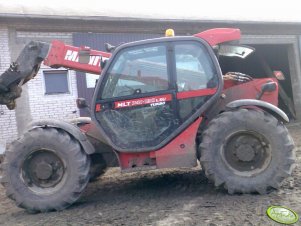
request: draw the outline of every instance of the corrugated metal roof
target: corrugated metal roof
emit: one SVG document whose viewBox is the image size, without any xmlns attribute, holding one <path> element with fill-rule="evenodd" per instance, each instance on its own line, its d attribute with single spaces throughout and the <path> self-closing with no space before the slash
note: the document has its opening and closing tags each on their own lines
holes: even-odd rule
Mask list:
<svg viewBox="0 0 301 226">
<path fill-rule="evenodd" d="M 171 1 L 163 0 L 154 0 L 148 1 L 144 0 L 110 0 L 106 1 L 92 0 L 72 0 L 49 0 L 45 1 L 27 0 L 22 2 L 19 0 L 0 0 L 0 15 L 6 17 L 63 17 L 88 19 L 89 17 L 98 18 L 106 17 L 115 18 L 144 19 L 157 20 L 185 20 L 208 21 L 230 21 L 253 22 L 286 22 L 297 23 L 301 22 L 301 14 L 294 0 L 279 1 L 275 2 L 258 0 L 246 1 L 238 0 L 216 1 L 176 0 Z"/>
</svg>

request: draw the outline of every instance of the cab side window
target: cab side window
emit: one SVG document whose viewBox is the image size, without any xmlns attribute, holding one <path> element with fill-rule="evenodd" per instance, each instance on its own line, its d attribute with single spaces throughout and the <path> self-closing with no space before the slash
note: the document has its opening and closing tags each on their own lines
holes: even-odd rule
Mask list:
<svg viewBox="0 0 301 226">
<path fill-rule="evenodd" d="M 215 75 L 213 68 L 212 62 L 208 58 L 208 54 L 201 46 L 196 43 L 191 42 L 189 43 L 177 44 L 175 47 L 176 69 L 177 77 L 177 87 L 179 92 L 197 90 L 201 89 L 212 88 L 216 86 L 217 82 L 214 81 Z"/>
<path fill-rule="evenodd" d="M 175 46 L 175 53 L 177 81 L 177 89 L 179 96 L 178 100 L 180 120 L 185 121 L 189 117 L 202 105 L 209 99 L 213 92 L 209 91 L 207 95 L 206 89 L 216 88 L 218 83 L 218 79 L 215 67 L 206 49 L 201 44 L 190 41 L 188 42 L 178 43 Z M 181 97 L 181 94 L 191 91 L 194 93 L 192 96 L 186 95 L 185 97 Z M 203 90 L 203 93 L 198 91 Z"/>
</svg>

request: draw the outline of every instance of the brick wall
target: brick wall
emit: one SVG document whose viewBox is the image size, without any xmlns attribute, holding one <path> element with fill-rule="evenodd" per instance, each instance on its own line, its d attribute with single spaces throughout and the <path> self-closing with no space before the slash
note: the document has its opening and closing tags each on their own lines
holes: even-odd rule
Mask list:
<svg viewBox="0 0 301 226">
<path fill-rule="evenodd" d="M 15 116 L 15 112 L 13 111 L 8 110 L 5 106 L 0 105 L 0 153 L 6 143 L 8 143 L 14 139 L 17 135 L 16 124 Z M 9 67 L 11 59 L 10 58 L 10 53 L 8 39 L 8 30 L 6 26 L 0 24 L 0 74 L 2 73 Z"/>
</svg>

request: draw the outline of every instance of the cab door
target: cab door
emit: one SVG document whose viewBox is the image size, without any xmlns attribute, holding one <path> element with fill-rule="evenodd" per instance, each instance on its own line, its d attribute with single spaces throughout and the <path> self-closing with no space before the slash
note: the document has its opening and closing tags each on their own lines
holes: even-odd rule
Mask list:
<svg viewBox="0 0 301 226">
<path fill-rule="evenodd" d="M 139 152 L 157 150 L 166 144 L 180 133 L 200 115 L 201 108 L 217 93 L 218 75 L 216 64 L 211 60 L 214 56 L 209 45 L 190 37 L 177 40 L 177 38 L 159 39 L 152 41 L 143 41 L 123 46 L 117 49 L 97 86 L 94 101 L 95 110 L 94 115 L 101 130 L 111 145 L 118 151 Z"/>
<path fill-rule="evenodd" d="M 171 65 L 169 64 L 171 52 L 167 49 L 171 47 L 166 43 L 154 43 L 156 44 L 140 45 L 124 49 L 117 54 L 106 73 L 102 86 L 101 86 L 96 107 L 99 106 L 96 113 L 96 118 L 106 134 L 116 146 L 122 149 L 134 150 L 144 148 L 154 147 L 171 134 L 177 126 L 178 122 L 175 106 L 176 95 L 176 91 L 171 78 Z"/>
</svg>

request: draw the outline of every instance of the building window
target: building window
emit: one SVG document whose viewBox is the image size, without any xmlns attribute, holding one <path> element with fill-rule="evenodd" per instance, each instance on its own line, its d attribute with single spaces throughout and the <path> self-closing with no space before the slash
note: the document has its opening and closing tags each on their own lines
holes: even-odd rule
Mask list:
<svg viewBox="0 0 301 226">
<path fill-rule="evenodd" d="M 54 94 L 71 93 L 69 92 L 68 77 L 68 71 L 66 70 L 51 70 L 47 71 L 44 71 L 45 90 L 45 94 L 50 95 L 50 94 Z"/>
</svg>

